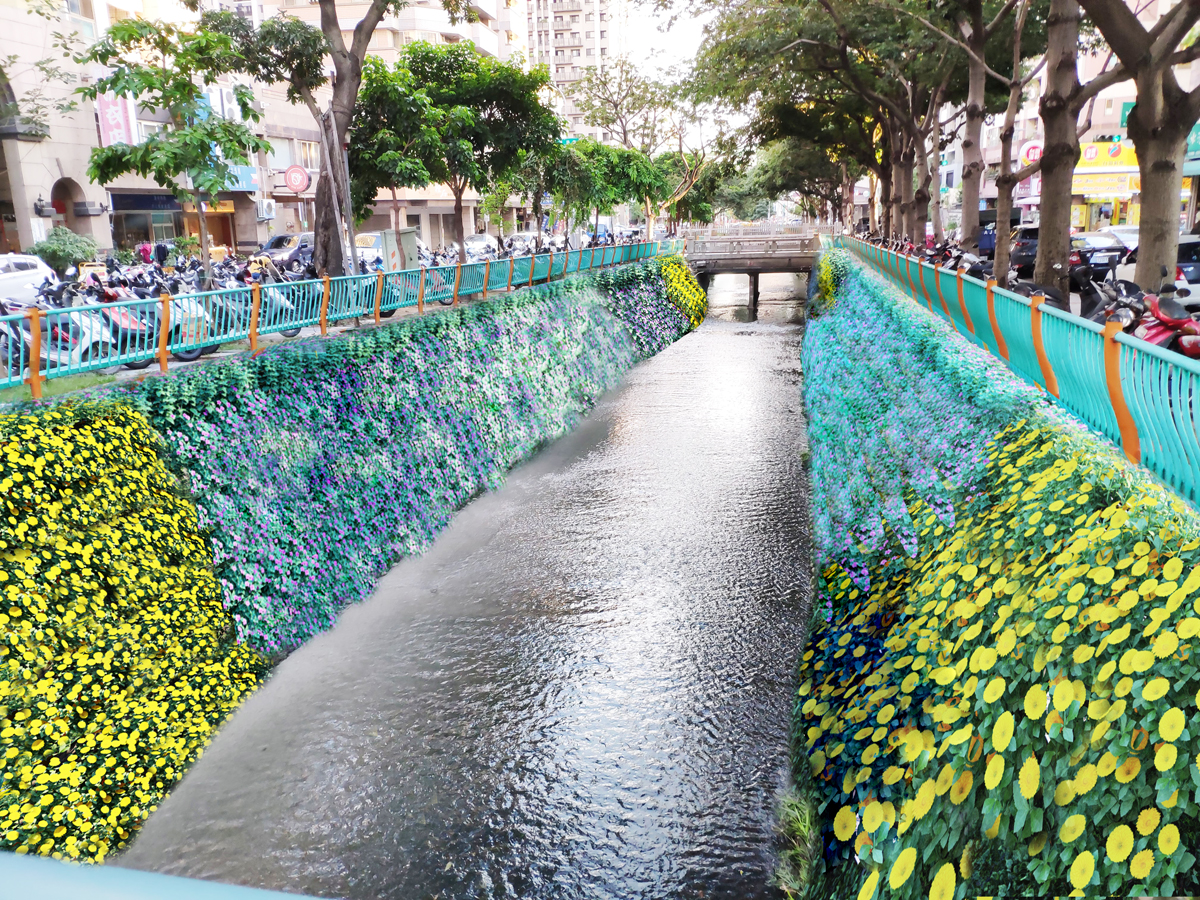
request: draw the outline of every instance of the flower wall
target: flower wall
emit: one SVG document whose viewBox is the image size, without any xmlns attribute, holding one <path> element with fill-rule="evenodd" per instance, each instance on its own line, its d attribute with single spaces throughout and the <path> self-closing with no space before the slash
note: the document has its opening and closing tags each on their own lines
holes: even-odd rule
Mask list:
<svg viewBox="0 0 1200 900">
<path fill-rule="evenodd" d="M 97 861 L 123 846 L 199 753 L 217 727 L 282 655 L 334 623 L 340 609 L 363 598 L 390 564 L 425 547 L 469 498 L 500 483 L 506 471 L 570 429 L 629 368 L 687 333 L 704 307 L 682 278 L 664 279 L 664 261 L 651 259 L 610 271 L 560 281 L 441 313 L 334 339 L 302 342 L 75 399 L 0 416 L 0 587 L 5 593 L 0 633 L 0 848 Z"/>
<path fill-rule="evenodd" d="M 830 313 L 811 324 L 805 346 L 805 399 L 810 418 L 814 495 L 819 527 L 822 599 L 802 661 L 795 724 L 797 758 L 822 813 L 825 849 L 821 877 L 847 896 L 943 898 L 983 895 L 1197 894 L 1200 672 L 1191 656 L 1200 643 L 1200 517 L 1173 494 L 970 347 L 943 324 L 857 267 L 843 280 Z M 852 357 L 838 341 L 860 328 L 873 329 Z M 870 527 L 857 528 L 854 513 L 871 516 Z"/>
</svg>

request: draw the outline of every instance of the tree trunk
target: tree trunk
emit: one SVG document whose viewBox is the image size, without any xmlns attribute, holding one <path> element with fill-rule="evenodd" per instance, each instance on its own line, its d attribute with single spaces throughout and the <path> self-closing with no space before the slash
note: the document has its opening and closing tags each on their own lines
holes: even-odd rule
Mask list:
<svg viewBox="0 0 1200 900">
<path fill-rule="evenodd" d="M 968 56 L 968 95 L 965 116 L 964 138 L 962 143 L 963 163 L 961 178 L 962 209 L 960 227 L 963 248 L 972 253 L 978 254 L 979 222 L 979 198 L 984 169 L 981 141 L 985 114 L 986 71 L 983 65 Z M 971 42 L 972 49 L 982 58 L 984 46 L 976 46 Z"/>
<path fill-rule="evenodd" d="M 915 150 L 911 138 L 906 136 L 902 153 L 900 171 L 901 212 L 903 227 L 903 235 L 917 245 L 915 206 L 914 171 L 915 163 Z M 923 242 L 924 236 L 922 232 L 921 238 Z"/>
<path fill-rule="evenodd" d="M 1046 85 L 1039 106 L 1045 140 L 1041 161 L 1042 182 L 1039 235 L 1034 280 L 1041 284 L 1053 286 L 1066 293 L 1068 289 L 1068 260 L 1070 248 L 1070 220 L 1073 174 L 1079 155 L 1077 132 L 1077 113 L 1072 110 L 1071 99 L 1078 86 L 1077 70 L 1079 7 L 1076 0 L 1051 0 L 1047 24 Z"/>
<path fill-rule="evenodd" d="M 889 237 L 893 236 L 893 209 L 891 197 L 893 188 L 893 172 L 890 157 L 885 153 L 881 167 L 879 193 L 882 218 L 881 225 L 883 235 Z"/>
<path fill-rule="evenodd" d="M 905 172 L 903 155 L 904 147 L 904 139 L 900 134 L 893 132 L 891 143 L 892 151 L 892 177 L 890 207 L 891 205 L 891 237 L 898 239 L 903 238 L 906 233 L 906 226 L 904 214 L 903 189 L 904 177 Z M 911 183 L 911 168 L 908 176 Z"/>
<path fill-rule="evenodd" d="M 873 172 L 868 177 L 868 188 L 869 192 L 868 207 L 868 228 L 871 233 L 877 233 L 879 223 L 876 206 L 876 194 L 879 184 L 878 180 Z"/>
<path fill-rule="evenodd" d="M 339 203 L 341 190 L 334 190 L 332 182 L 336 179 L 339 186 L 343 178 L 336 173 L 342 168 L 341 149 L 346 136 L 361 79 L 361 63 L 357 66 L 341 67 L 334 88 L 331 104 L 333 111 L 333 129 L 328 129 L 318 121 L 318 126 L 333 144 L 326 159 L 326 174 L 333 176 L 318 181 L 315 204 L 314 241 L 314 263 L 319 271 L 324 270 L 334 275 L 343 273 L 347 267 L 343 236 L 338 222 L 340 215 L 333 207 Z"/>
<path fill-rule="evenodd" d="M 940 244 L 944 239 L 944 228 L 941 201 L 940 154 L 940 126 L 933 134 L 932 152 L 928 156 L 928 176 L 930 196 L 930 217 L 933 223 L 933 236 L 935 244 Z"/>
<path fill-rule="evenodd" d="M 201 192 L 196 190 L 194 194 L 199 226 L 200 238 L 200 251 L 204 274 L 204 289 L 207 290 L 211 284 L 211 248 L 209 231 Z"/>
<path fill-rule="evenodd" d="M 928 152 L 924 139 L 914 142 L 914 161 L 917 177 L 917 182 L 914 188 L 912 204 L 913 236 L 912 241 L 922 250 L 926 245 L 927 224 L 929 219 L 930 195 L 930 186 L 931 178 Z"/>
<path fill-rule="evenodd" d="M 455 236 L 458 247 L 459 264 L 466 263 L 464 227 L 463 220 L 463 207 L 462 198 L 466 185 L 461 186 L 455 185 L 452 188 L 454 195 Z"/>
<path fill-rule="evenodd" d="M 1141 180 L 1141 207 L 1135 279 L 1144 290 L 1156 291 L 1165 279 L 1173 281 L 1177 263 L 1183 164 L 1189 128 L 1181 127 L 1187 122 L 1182 115 L 1172 115 L 1173 110 L 1164 105 L 1162 119 L 1149 127 L 1142 123 L 1140 113 L 1145 114 L 1145 104 L 1139 99 L 1128 116 L 1128 132 L 1136 148 Z M 1139 97 L 1143 94 L 1139 83 Z"/>
</svg>

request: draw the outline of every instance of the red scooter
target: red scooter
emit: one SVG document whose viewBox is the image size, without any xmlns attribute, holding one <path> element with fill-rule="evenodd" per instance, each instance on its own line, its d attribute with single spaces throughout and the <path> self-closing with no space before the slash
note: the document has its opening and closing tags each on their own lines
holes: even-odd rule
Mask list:
<svg viewBox="0 0 1200 900">
<path fill-rule="evenodd" d="M 1179 292 L 1181 298 L 1177 300 L 1173 290 L 1163 290 L 1161 297 L 1149 293 L 1144 299 L 1148 306 L 1148 311 L 1134 332 L 1134 336 L 1160 347 L 1177 351 L 1191 358 L 1200 358 L 1200 301 L 1191 301 L 1186 289 Z"/>
</svg>

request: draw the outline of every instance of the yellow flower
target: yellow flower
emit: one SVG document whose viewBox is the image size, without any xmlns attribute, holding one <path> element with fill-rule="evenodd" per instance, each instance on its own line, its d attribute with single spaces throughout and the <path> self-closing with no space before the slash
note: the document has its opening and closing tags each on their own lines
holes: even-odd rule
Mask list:
<svg viewBox="0 0 1200 900">
<path fill-rule="evenodd" d="M 930 900 L 953 900 L 956 886 L 956 876 L 953 864 L 947 862 L 940 867 L 932 882 L 929 894 Z"/>
<path fill-rule="evenodd" d="M 907 847 L 901 851 L 889 872 L 889 885 L 893 892 L 906 883 L 912 873 L 917 857 L 917 850 L 913 847 Z"/>
<path fill-rule="evenodd" d="M 1067 818 L 1060 829 L 1059 838 L 1065 843 L 1070 843 L 1077 839 L 1084 832 L 1086 825 L 1086 820 L 1084 816 L 1080 814 L 1075 814 Z"/>
<path fill-rule="evenodd" d="M 990 680 L 984 692 L 984 700 L 988 703 L 992 703 L 1000 699 L 1004 694 L 1006 687 L 1006 682 L 1004 678 L 998 676 Z"/>
<path fill-rule="evenodd" d="M 1107 566 L 1099 566 L 1091 568 L 1089 575 L 1096 584 L 1101 585 L 1105 585 L 1111 582 L 1114 576 L 1114 570 Z"/>
<path fill-rule="evenodd" d="M 1055 792 L 1055 801 L 1056 805 L 1061 807 L 1066 806 L 1073 802 L 1076 796 L 1076 790 L 1071 780 L 1064 780 L 1057 785 Z"/>
<path fill-rule="evenodd" d="M 1107 838 L 1106 847 L 1107 856 L 1111 861 L 1119 863 L 1127 859 L 1133 847 L 1134 839 L 1132 830 L 1126 825 L 1122 824 L 1113 829 Z"/>
<path fill-rule="evenodd" d="M 1137 829 L 1140 834 L 1144 836 L 1151 834 L 1158 826 L 1162 816 L 1156 808 L 1147 808 L 1142 810 L 1137 819 Z"/>
<path fill-rule="evenodd" d="M 1165 741 L 1172 742 L 1178 739 L 1187 723 L 1182 711 L 1177 707 L 1172 707 L 1159 718 L 1158 731 L 1161 738 Z"/>
<path fill-rule="evenodd" d="M 1111 752 L 1105 752 L 1101 758 L 1097 767 L 1097 773 L 1102 777 L 1106 777 L 1111 774 L 1116 769 L 1118 762 L 1116 757 Z"/>
<path fill-rule="evenodd" d="M 1155 640 L 1153 647 L 1153 652 L 1156 657 L 1160 659 L 1164 659 L 1173 655 L 1178 648 L 1179 644 L 1179 638 L 1172 630 L 1160 633 Z"/>
<path fill-rule="evenodd" d="M 1053 705 L 1055 710 L 1061 713 L 1068 710 L 1075 698 L 1074 689 L 1070 682 L 1064 680 L 1055 687 L 1053 695 Z"/>
<path fill-rule="evenodd" d="M 939 796 L 945 794 L 950 788 L 954 781 L 956 771 L 953 766 L 946 764 L 942 769 L 939 774 L 936 781 L 936 791 Z"/>
<path fill-rule="evenodd" d="M 1130 757 L 1123 762 L 1116 770 L 1115 776 L 1118 782 L 1122 784 L 1126 784 L 1130 782 L 1139 774 L 1141 767 L 1140 760 L 1136 757 Z"/>
<path fill-rule="evenodd" d="M 1093 876 L 1095 867 L 1095 860 L 1091 851 L 1084 851 L 1077 855 L 1071 866 L 1070 873 L 1071 884 L 1076 888 L 1081 890 L 1089 884 Z"/>
<path fill-rule="evenodd" d="M 836 815 L 834 822 L 834 828 L 835 836 L 841 841 L 848 841 L 855 833 L 857 822 L 857 818 L 853 809 L 848 806 L 843 806 Z"/>
<path fill-rule="evenodd" d="M 1033 685 L 1027 690 L 1024 700 L 1024 709 L 1027 716 L 1032 719 L 1041 719 L 1046 712 L 1047 704 L 1047 692 L 1039 685 Z"/>
<path fill-rule="evenodd" d="M 950 792 L 950 799 L 953 804 L 958 805 L 964 801 L 970 792 L 973 782 L 973 773 L 968 769 L 961 774 L 953 786 Z"/>
<path fill-rule="evenodd" d="M 862 823 L 864 831 L 872 835 L 879 827 L 882 823 L 884 818 L 882 806 L 878 801 L 871 801 L 863 812 Z"/>
<path fill-rule="evenodd" d="M 1018 779 L 1021 793 L 1024 798 L 1030 799 L 1036 795 L 1040 782 L 1040 765 L 1035 755 L 1030 754 L 1021 767 Z"/>
<path fill-rule="evenodd" d="M 885 784 L 890 785 L 894 784 L 902 779 L 904 775 L 904 770 L 896 766 L 890 766 L 885 771 L 883 775 L 883 780 Z"/>
<path fill-rule="evenodd" d="M 1172 823 L 1163 827 L 1159 834 L 1158 841 L 1159 850 L 1166 856 L 1172 855 L 1178 847 L 1180 842 L 1180 836 L 1179 831 L 1176 825 Z"/>
<path fill-rule="evenodd" d="M 988 762 L 985 774 L 985 787 L 990 791 L 995 789 L 1000 783 L 1003 777 L 1005 766 L 1005 761 L 1003 756 L 997 754 Z"/>
<path fill-rule="evenodd" d="M 1177 750 L 1174 744 L 1167 743 L 1160 746 L 1156 752 L 1155 757 L 1155 767 L 1157 771 L 1164 772 L 1168 771 L 1174 767 L 1177 761 Z"/>
<path fill-rule="evenodd" d="M 1003 752 L 1008 748 L 1013 736 L 1015 721 L 1011 712 L 1005 711 L 997 720 L 993 728 L 991 737 L 993 748 L 996 752 Z"/>
<path fill-rule="evenodd" d="M 1077 795 L 1082 795 L 1087 793 L 1095 786 L 1097 779 L 1097 769 L 1095 765 L 1090 763 L 1081 767 L 1077 772 L 1073 784 Z"/>
<path fill-rule="evenodd" d="M 1153 850 L 1149 849 L 1145 849 L 1135 855 L 1130 864 L 1130 873 L 1135 879 L 1144 880 L 1150 873 L 1153 868 L 1155 860 Z"/>
<path fill-rule="evenodd" d="M 1177 581 L 1183 569 L 1183 563 L 1181 559 L 1177 557 L 1173 557 L 1164 564 L 1163 571 L 1163 576 L 1166 581 Z"/>
<path fill-rule="evenodd" d="M 879 879 L 879 873 L 877 870 L 871 872 L 866 879 L 857 896 L 857 900 L 870 900 L 875 894 Z"/>
<path fill-rule="evenodd" d="M 1143 689 L 1143 699 L 1147 701 L 1155 701 L 1165 696 L 1169 689 L 1170 685 L 1167 679 L 1159 677 L 1148 682 Z"/>
<path fill-rule="evenodd" d="M 1028 855 L 1031 857 L 1039 855 L 1044 848 L 1047 841 L 1047 833 L 1043 831 L 1034 836 L 1028 846 Z"/>
</svg>

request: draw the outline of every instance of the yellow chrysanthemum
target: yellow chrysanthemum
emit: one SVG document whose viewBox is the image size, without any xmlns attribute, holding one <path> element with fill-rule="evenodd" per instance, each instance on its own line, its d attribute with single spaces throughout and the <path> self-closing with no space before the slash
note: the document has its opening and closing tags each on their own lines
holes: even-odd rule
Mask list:
<svg viewBox="0 0 1200 900">
<path fill-rule="evenodd" d="M 1149 849 L 1145 849 L 1135 855 L 1130 864 L 1130 873 L 1132 877 L 1140 881 L 1147 878 L 1154 866 L 1155 859 L 1153 850 Z"/>
<path fill-rule="evenodd" d="M 1070 682 L 1064 680 L 1055 687 L 1053 695 L 1053 706 L 1055 710 L 1061 713 L 1069 709 L 1075 698 L 1074 688 Z"/>
<path fill-rule="evenodd" d="M 883 774 L 883 780 L 885 784 L 890 785 L 894 784 L 901 780 L 904 776 L 904 770 L 896 766 L 889 766 Z"/>
<path fill-rule="evenodd" d="M 913 847 L 907 847 L 901 851 L 889 872 L 889 885 L 892 890 L 896 890 L 905 884 L 911 875 L 917 859 L 917 850 Z"/>
<path fill-rule="evenodd" d="M 944 863 L 939 869 L 933 880 L 929 894 L 929 900 L 953 900 L 957 883 L 955 869 L 953 863 Z"/>
<path fill-rule="evenodd" d="M 1106 777 L 1111 774 L 1116 770 L 1118 763 L 1117 757 L 1110 752 L 1105 752 L 1102 756 L 1097 766 L 1097 773 L 1102 777 Z"/>
<path fill-rule="evenodd" d="M 1006 711 L 999 716 L 993 728 L 991 737 L 993 749 L 997 752 L 1004 752 L 1008 747 L 1014 734 L 1015 721 L 1011 712 Z"/>
<path fill-rule="evenodd" d="M 956 805 L 960 804 L 966 799 L 970 792 L 973 782 L 973 773 L 969 770 L 962 773 L 956 781 L 951 789 L 949 794 L 951 802 Z"/>
<path fill-rule="evenodd" d="M 1038 790 L 1040 783 L 1040 765 L 1035 755 L 1030 754 L 1021 767 L 1018 778 L 1020 790 L 1023 797 L 1027 799 L 1034 797 Z"/>
<path fill-rule="evenodd" d="M 997 814 L 992 824 L 985 830 L 985 836 L 990 839 L 994 839 L 998 836 L 1001 819 L 1001 814 Z"/>
<path fill-rule="evenodd" d="M 944 795 L 950 788 L 953 783 L 957 773 L 954 767 L 949 764 L 945 764 L 939 773 L 935 782 L 936 792 L 939 796 Z"/>
<path fill-rule="evenodd" d="M 1153 652 L 1156 657 L 1160 659 L 1165 659 L 1173 655 L 1178 648 L 1180 642 L 1178 636 L 1172 631 L 1167 631 L 1158 635 L 1155 640 L 1153 647 Z"/>
<path fill-rule="evenodd" d="M 1133 833 L 1129 826 L 1122 824 L 1113 829 L 1107 838 L 1106 845 L 1107 856 L 1111 861 L 1119 863 L 1127 859 L 1132 849 L 1134 841 Z"/>
<path fill-rule="evenodd" d="M 1158 731 L 1161 738 L 1165 741 L 1172 742 L 1178 739 L 1186 724 L 1184 713 L 1177 707 L 1172 707 L 1159 718 Z"/>
<path fill-rule="evenodd" d="M 1117 781 L 1122 784 L 1126 784 L 1130 782 L 1140 773 L 1141 767 L 1140 760 L 1136 757 L 1130 757 L 1123 762 L 1115 771 L 1115 776 Z"/>
<path fill-rule="evenodd" d="M 1024 710 L 1027 716 L 1032 719 L 1041 719 L 1045 713 L 1047 708 L 1047 692 L 1039 685 L 1033 685 L 1027 690 L 1024 700 Z"/>
<path fill-rule="evenodd" d="M 990 680 L 984 691 L 984 698 L 985 702 L 990 703 L 996 702 L 1004 695 L 1006 687 L 1006 682 L 1004 678 L 998 676 Z"/>
<path fill-rule="evenodd" d="M 1144 836 L 1151 834 L 1156 830 L 1161 820 L 1161 814 L 1156 808 L 1147 808 L 1140 811 L 1137 821 L 1137 829 L 1140 834 Z"/>
<path fill-rule="evenodd" d="M 866 879 L 857 896 L 857 900 L 871 900 L 875 893 L 879 880 L 879 873 L 877 870 L 871 872 Z"/>
<path fill-rule="evenodd" d="M 988 762 L 985 774 L 985 787 L 990 791 L 995 789 L 1001 783 L 1005 769 L 1005 761 L 1003 756 L 997 754 Z"/>
<path fill-rule="evenodd" d="M 878 801 L 873 801 L 867 805 L 863 813 L 862 820 L 863 830 L 869 834 L 873 834 L 879 827 L 882 823 L 884 818 L 882 806 Z"/>
<path fill-rule="evenodd" d="M 1180 834 L 1177 826 L 1172 823 L 1163 827 L 1159 834 L 1158 841 L 1159 850 L 1166 856 L 1172 855 L 1178 847 L 1180 842 Z"/>
<path fill-rule="evenodd" d="M 1077 839 L 1084 832 L 1086 825 L 1086 820 L 1084 816 L 1080 814 L 1074 814 L 1067 818 L 1060 829 L 1059 836 L 1060 840 L 1065 843 L 1070 843 Z"/>
<path fill-rule="evenodd" d="M 1089 792 L 1096 784 L 1098 775 L 1096 766 L 1090 763 L 1081 767 L 1077 772 L 1073 781 L 1073 785 L 1077 795 L 1083 795 Z"/>
<path fill-rule="evenodd" d="M 843 806 L 836 815 L 834 822 L 834 832 L 839 841 L 848 841 L 855 833 L 857 822 L 857 818 L 853 809 L 848 806 Z"/>
<path fill-rule="evenodd" d="M 1159 677 L 1151 680 L 1143 687 L 1143 699 L 1147 701 L 1155 701 L 1160 699 L 1166 695 L 1170 687 L 1170 683 L 1167 679 Z"/>
<path fill-rule="evenodd" d="M 1095 864 L 1094 855 L 1089 851 L 1084 851 L 1077 855 L 1071 866 L 1070 873 L 1071 884 L 1076 888 L 1081 890 L 1089 884 L 1094 874 Z"/>
<path fill-rule="evenodd" d="M 1155 769 L 1162 772 L 1170 771 L 1175 765 L 1178 757 L 1175 745 L 1168 743 L 1161 745 L 1156 752 L 1155 757 Z"/>
<path fill-rule="evenodd" d="M 1073 802 L 1076 797 L 1076 790 L 1072 780 L 1064 780 L 1058 784 L 1055 790 L 1055 802 L 1057 806 L 1062 807 L 1066 806 Z"/>
<path fill-rule="evenodd" d="M 1177 557 L 1173 557 L 1164 564 L 1162 573 L 1165 581 L 1177 581 L 1183 569 L 1183 563 L 1181 559 Z"/>
<path fill-rule="evenodd" d="M 1047 840 L 1047 833 L 1043 831 L 1033 837 L 1028 846 L 1027 851 L 1029 856 L 1032 857 L 1039 855 L 1045 847 Z"/>
</svg>

